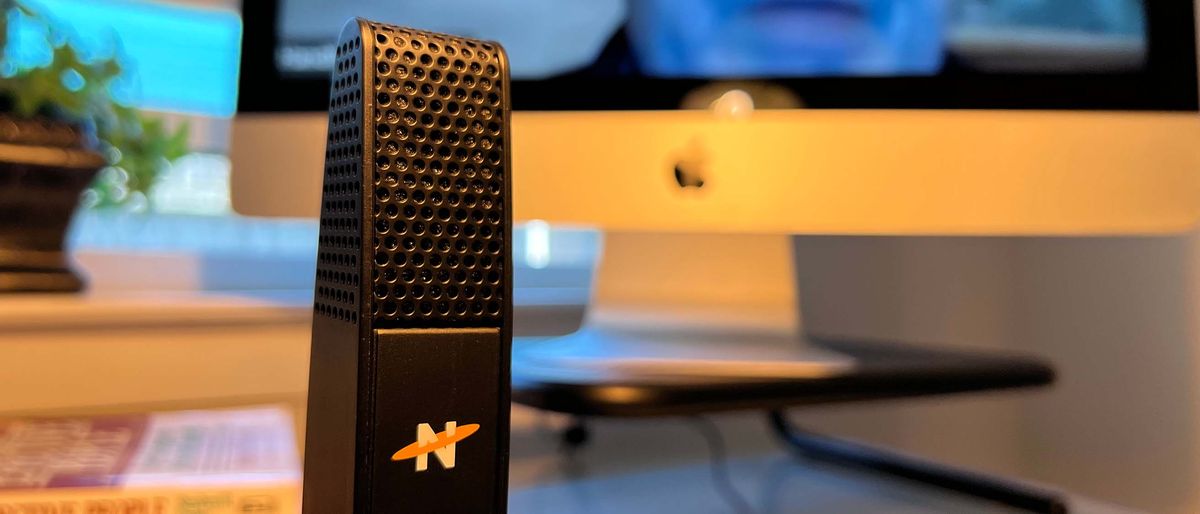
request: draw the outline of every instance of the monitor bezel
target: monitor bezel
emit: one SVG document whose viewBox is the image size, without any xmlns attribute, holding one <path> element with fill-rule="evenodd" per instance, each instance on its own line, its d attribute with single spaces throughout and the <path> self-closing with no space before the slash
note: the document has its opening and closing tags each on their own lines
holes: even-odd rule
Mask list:
<svg viewBox="0 0 1200 514">
<path fill-rule="evenodd" d="M 1146 68 L 1137 72 L 1110 74 L 957 74 L 928 77 L 830 77 L 774 79 L 764 81 L 790 88 L 810 108 L 883 109 L 995 109 L 1159 111 L 1200 111 L 1200 87 L 1197 80 L 1196 21 L 1194 3 L 1171 0 L 1146 0 L 1148 47 Z M 325 110 L 329 90 L 328 79 L 286 77 L 277 70 L 274 57 L 277 29 L 279 0 L 243 1 L 243 36 L 238 102 L 238 112 L 301 112 Z M 536 81 L 513 80 L 512 103 L 515 110 L 559 111 L 586 110 L 645 110 L 676 109 L 685 95 L 712 80 L 688 79 L 605 78 L 573 76 Z"/>
</svg>

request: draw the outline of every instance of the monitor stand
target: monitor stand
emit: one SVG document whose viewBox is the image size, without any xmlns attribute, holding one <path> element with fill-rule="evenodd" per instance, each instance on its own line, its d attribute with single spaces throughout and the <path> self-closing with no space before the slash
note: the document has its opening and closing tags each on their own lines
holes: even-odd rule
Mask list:
<svg viewBox="0 0 1200 514">
<path fill-rule="evenodd" d="M 803 335 L 790 235 L 650 233 L 616 232 L 605 234 L 592 296 L 582 328 L 571 335 L 528 342 L 519 351 L 523 375 L 547 378 L 658 378 L 681 381 L 690 378 L 723 379 L 822 378 L 849 372 L 854 366 L 853 358 L 808 343 Z"/>
<path fill-rule="evenodd" d="M 1066 513 L 1065 501 L 1059 492 L 944 465 L 905 454 L 808 431 L 794 425 L 784 414 L 787 408 L 823 403 L 918 396 L 1046 385 L 1053 380 L 1053 369 L 1036 359 L 921 348 L 918 344 L 900 351 L 892 344 L 855 341 L 832 345 L 845 355 L 810 342 L 803 327 L 796 263 L 803 259 L 790 235 L 607 233 L 591 301 L 582 329 L 568 336 L 542 339 L 514 347 L 514 398 L 518 403 L 575 416 L 562 435 L 566 448 L 577 448 L 589 441 L 587 417 L 644 417 L 706 414 L 734 410 L 763 409 L 776 436 L 800 456 L 844 466 L 881 472 L 1035 512 Z"/>
</svg>

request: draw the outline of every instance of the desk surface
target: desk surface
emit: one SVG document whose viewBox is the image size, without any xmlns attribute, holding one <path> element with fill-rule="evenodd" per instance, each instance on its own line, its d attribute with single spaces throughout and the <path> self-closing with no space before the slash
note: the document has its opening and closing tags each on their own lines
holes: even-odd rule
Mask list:
<svg viewBox="0 0 1200 514">
<path fill-rule="evenodd" d="M 814 463 L 777 454 L 737 459 L 729 462 L 727 467 L 734 488 L 756 513 L 769 514 L 803 513 L 808 514 L 885 512 L 891 514 L 992 514 L 1025 512 L 1001 505 L 904 480 Z M 515 487 L 510 491 L 509 512 L 532 514 L 624 514 L 659 513 L 726 514 L 736 511 L 714 486 L 711 464 L 703 461 L 630 473 L 591 473 L 589 467 L 594 455 L 585 454 L 573 457 L 569 462 L 548 463 L 546 470 L 535 483 Z M 1072 496 L 1068 501 L 1072 514 L 1113 514 L 1134 512 Z"/>
<path fill-rule="evenodd" d="M 814 404 L 869 400 L 1048 385 L 1054 379 L 1054 372 L 1050 365 L 1036 358 L 1022 356 L 944 349 L 909 344 L 823 339 L 811 339 L 812 344 L 854 357 L 856 365 L 846 372 L 829 376 L 791 379 L 731 378 L 693 379 L 689 380 L 633 379 L 627 377 L 564 373 L 551 377 L 522 372 L 521 346 L 514 346 L 514 401 L 541 409 L 579 415 L 631 417 L 692 414 L 749 409 L 771 409 Z"/>
</svg>

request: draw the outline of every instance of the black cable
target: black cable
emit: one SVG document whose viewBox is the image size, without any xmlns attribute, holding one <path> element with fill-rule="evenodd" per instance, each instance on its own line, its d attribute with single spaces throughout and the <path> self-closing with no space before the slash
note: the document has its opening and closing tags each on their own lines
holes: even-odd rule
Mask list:
<svg viewBox="0 0 1200 514">
<path fill-rule="evenodd" d="M 712 477 L 716 491 L 730 506 L 736 514 L 753 514 L 754 510 L 747 498 L 740 493 L 734 485 L 728 469 L 728 454 L 723 436 L 715 423 L 704 417 L 697 416 L 692 418 L 692 424 L 706 441 L 710 452 Z"/>
</svg>

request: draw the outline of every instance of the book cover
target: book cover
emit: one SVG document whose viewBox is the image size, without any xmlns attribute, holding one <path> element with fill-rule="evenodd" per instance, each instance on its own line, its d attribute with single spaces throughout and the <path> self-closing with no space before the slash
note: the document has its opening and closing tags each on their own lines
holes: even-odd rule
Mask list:
<svg viewBox="0 0 1200 514">
<path fill-rule="evenodd" d="M 171 412 L 99 417 L 0 419 L 0 514 L 290 514 L 299 512 L 300 470 L 291 414 L 280 406 L 230 410 Z"/>
</svg>

